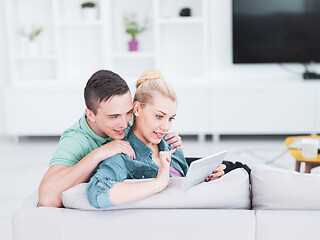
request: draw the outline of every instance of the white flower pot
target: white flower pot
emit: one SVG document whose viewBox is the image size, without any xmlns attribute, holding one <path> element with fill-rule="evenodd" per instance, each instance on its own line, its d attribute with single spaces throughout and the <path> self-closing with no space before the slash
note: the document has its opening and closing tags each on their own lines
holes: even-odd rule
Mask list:
<svg viewBox="0 0 320 240">
<path fill-rule="evenodd" d="M 28 41 L 28 54 L 31 55 L 35 55 L 39 54 L 39 46 L 38 42 L 34 41 Z"/>
<path fill-rule="evenodd" d="M 97 20 L 97 8 L 93 7 L 95 8 L 83 8 L 82 11 L 82 16 L 84 20 L 88 21 L 92 21 Z"/>
</svg>

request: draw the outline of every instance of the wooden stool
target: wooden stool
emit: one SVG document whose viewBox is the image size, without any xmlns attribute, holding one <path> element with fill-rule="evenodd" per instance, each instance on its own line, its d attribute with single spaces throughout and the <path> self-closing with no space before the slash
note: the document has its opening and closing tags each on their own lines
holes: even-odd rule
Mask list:
<svg viewBox="0 0 320 240">
<path fill-rule="evenodd" d="M 305 162 L 306 166 L 305 167 L 305 173 L 310 173 L 312 168 L 316 167 L 320 165 L 320 154 L 318 154 L 317 158 L 311 159 L 309 159 L 302 157 L 301 152 L 296 149 L 294 149 L 288 148 L 288 149 L 291 154 L 296 160 L 296 165 L 295 170 L 299 172 L 300 172 L 300 168 L 301 162 Z M 311 138 L 320 139 L 320 136 L 313 136 L 307 135 L 309 136 L 297 136 L 287 137 L 285 141 L 287 147 L 295 140 L 300 137 L 307 138 Z"/>
</svg>

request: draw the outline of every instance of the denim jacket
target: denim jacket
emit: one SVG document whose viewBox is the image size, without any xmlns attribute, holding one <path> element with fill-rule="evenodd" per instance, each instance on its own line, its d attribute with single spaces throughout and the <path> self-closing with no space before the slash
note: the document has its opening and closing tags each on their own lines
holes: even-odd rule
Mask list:
<svg viewBox="0 0 320 240">
<path fill-rule="evenodd" d="M 118 154 L 107 159 L 101 162 L 95 175 L 92 177 L 87 185 L 87 194 L 89 202 L 94 208 L 105 208 L 114 206 L 109 197 L 109 189 L 116 183 L 128 179 L 156 178 L 159 168 L 152 160 L 152 150 L 137 138 L 131 129 L 128 134 L 126 139 L 131 145 L 136 155 L 136 159 L 132 159 L 124 154 Z M 188 170 L 188 166 L 182 151 L 177 149 L 171 156 L 171 166 L 175 167 L 184 177 Z M 158 146 L 160 151 L 168 151 L 172 149 L 163 138 Z"/>
</svg>

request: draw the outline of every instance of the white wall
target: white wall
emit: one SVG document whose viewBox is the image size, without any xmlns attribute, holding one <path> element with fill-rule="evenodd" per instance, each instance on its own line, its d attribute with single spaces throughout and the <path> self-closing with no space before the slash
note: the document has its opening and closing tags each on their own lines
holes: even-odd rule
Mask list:
<svg viewBox="0 0 320 240">
<path fill-rule="evenodd" d="M 6 26 L 4 6 L 4 0 L 0 0 L 0 53 L 0 136 L 4 134 L 5 132 L 4 110 L 4 101 L 3 96 L 4 96 L 3 92 L 4 86 L 8 85 L 10 76 L 9 67 L 8 46 L 6 36 L 7 38 L 6 31 Z"/>
</svg>

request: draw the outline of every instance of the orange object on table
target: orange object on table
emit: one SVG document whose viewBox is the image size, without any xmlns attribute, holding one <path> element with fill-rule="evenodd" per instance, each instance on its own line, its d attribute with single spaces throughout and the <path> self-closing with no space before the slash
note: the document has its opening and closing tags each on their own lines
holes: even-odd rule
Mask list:
<svg viewBox="0 0 320 240">
<path fill-rule="evenodd" d="M 320 165 L 320 154 L 317 155 L 317 158 L 310 159 L 306 158 L 303 157 L 301 153 L 298 149 L 288 148 L 289 151 L 296 160 L 296 165 L 295 170 L 299 172 L 300 172 L 300 168 L 301 162 L 305 162 L 306 166 L 305 167 L 305 173 L 310 173 L 312 168 L 316 167 Z M 320 136 L 313 136 L 307 135 L 309 136 L 297 136 L 287 137 L 285 141 L 287 147 L 294 141 L 298 138 L 309 138 L 320 139 Z"/>
</svg>

